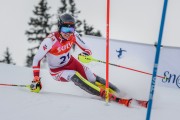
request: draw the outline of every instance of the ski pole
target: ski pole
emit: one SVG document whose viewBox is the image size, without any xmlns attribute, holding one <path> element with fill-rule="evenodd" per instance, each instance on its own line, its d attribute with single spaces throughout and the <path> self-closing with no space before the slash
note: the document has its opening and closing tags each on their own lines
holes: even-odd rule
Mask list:
<svg viewBox="0 0 180 120">
<path fill-rule="evenodd" d="M 141 73 L 149 75 L 153 75 L 150 73 L 138 70 L 131 68 L 119 65 L 113 64 L 114 63 L 109 63 L 109 65 L 110 65 L 122 68 L 130 70 Z M 104 61 L 98 60 L 93 58 L 92 61 L 94 61 L 102 63 L 107 63 Z M 157 77 L 164 79 L 168 79 L 166 77 L 157 75 Z"/>
<path fill-rule="evenodd" d="M 0 84 L 0 86 L 10 86 L 21 87 L 25 87 L 30 88 L 30 85 L 23 85 L 11 84 Z"/>
<path fill-rule="evenodd" d="M 82 56 L 84 55 L 78 57 L 78 58 L 81 62 L 86 63 L 92 62 L 93 61 L 102 63 L 106 64 L 106 62 L 101 60 L 96 59 L 91 56 Z M 115 64 L 111 63 L 107 63 L 110 65 L 122 68 L 129 70 L 130 70 L 141 73 L 149 75 L 153 75 L 150 73 L 142 71 L 127 67 Z M 166 77 L 157 75 L 157 77 L 167 80 L 169 78 Z"/>
<path fill-rule="evenodd" d="M 122 68 L 130 70 L 141 73 L 149 75 L 153 75 L 150 73 L 138 70 L 131 68 L 119 65 L 111 63 L 108 64 L 110 65 Z M 103 61 L 92 58 L 92 61 L 103 63 L 105 63 L 107 62 Z M 164 79 L 168 79 L 166 77 L 157 75 L 157 77 Z"/>
</svg>

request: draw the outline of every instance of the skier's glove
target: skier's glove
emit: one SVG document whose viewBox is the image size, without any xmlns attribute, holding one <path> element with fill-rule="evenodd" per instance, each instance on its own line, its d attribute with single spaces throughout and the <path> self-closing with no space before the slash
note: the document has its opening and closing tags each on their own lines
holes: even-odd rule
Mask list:
<svg viewBox="0 0 180 120">
<path fill-rule="evenodd" d="M 87 52 L 83 52 L 78 55 L 78 60 L 82 62 L 83 63 L 88 63 L 92 61 L 92 56 L 86 53 Z"/>
<path fill-rule="evenodd" d="M 37 76 L 35 76 L 30 86 L 31 93 L 32 92 L 39 93 L 42 87 L 42 85 L 39 77 Z"/>
</svg>

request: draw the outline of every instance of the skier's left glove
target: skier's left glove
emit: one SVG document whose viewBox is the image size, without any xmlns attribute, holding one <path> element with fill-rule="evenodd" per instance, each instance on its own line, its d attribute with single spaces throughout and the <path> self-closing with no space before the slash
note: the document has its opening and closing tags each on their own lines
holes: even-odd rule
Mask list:
<svg viewBox="0 0 180 120">
<path fill-rule="evenodd" d="M 78 60 L 82 62 L 83 63 L 88 63 L 92 61 L 92 56 L 85 52 L 83 52 L 78 55 Z"/>
<path fill-rule="evenodd" d="M 35 76 L 30 86 L 31 93 L 32 92 L 39 93 L 42 87 L 42 85 L 39 77 L 37 76 Z"/>
</svg>

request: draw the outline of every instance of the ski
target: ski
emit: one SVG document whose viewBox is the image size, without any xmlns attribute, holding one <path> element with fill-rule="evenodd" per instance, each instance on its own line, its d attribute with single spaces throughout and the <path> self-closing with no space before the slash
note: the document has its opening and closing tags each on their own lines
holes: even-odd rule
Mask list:
<svg viewBox="0 0 180 120">
<path fill-rule="evenodd" d="M 127 107 L 131 107 L 138 106 L 142 107 L 147 108 L 148 104 L 148 101 L 144 100 L 140 100 L 132 98 L 129 99 L 117 97 L 115 95 L 111 94 L 110 93 L 110 97 L 111 99 L 109 100 L 112 100 L 118 103 L 119 104 L 125 105 Z"/>
<path fill-rule="evenodd" d="M 137 102 L 138 105 L 146 108 L 148 107 L 148 101 L 142 100 L 133 99 Z"/>
<path fill-rule="evenodd" d="M 130 98 L 130 99 L 118 97 L 115 95 L 111 93 L 109 93 L 109 97 L 111 101 L 112 100 L 119 104 L 124 105 L 127 107 L 139 106 L 142 107 L 147 108 L 148 104 L 148 101 L 135 99 L 134 98 Z M 30 85 L 23 85 L 9 84 L 0 84 L 0 86 L 12 86 L 21 87 L 25 87 L 30 88 Z"/>
</svg>

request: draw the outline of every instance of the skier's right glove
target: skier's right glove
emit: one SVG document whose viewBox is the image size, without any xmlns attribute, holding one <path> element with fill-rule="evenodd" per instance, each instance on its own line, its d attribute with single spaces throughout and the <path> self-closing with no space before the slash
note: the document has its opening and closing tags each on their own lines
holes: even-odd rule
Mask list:
<svg viewBox="0 0 180 120">
<path fill-rule="evenodd" d="M 42 87 L 42 85 L 39 77 L 37 76 L 35 76 L 30 86 L 31 93 L 32 92 L 39 93 Z"/>
<path fill-rule="evenodd" d="M 87 52 L 83 52 L 78 55 L 78 60 L 82 62 L 83 63 L 88 63 L 92 61 L 92 56 L 86 53 Z"/>
</svg>

